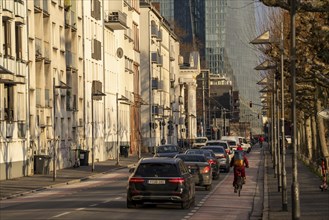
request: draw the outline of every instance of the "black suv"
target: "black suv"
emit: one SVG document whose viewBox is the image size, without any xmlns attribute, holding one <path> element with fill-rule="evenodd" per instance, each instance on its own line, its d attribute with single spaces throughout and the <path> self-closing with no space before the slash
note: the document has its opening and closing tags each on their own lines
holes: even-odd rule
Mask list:
<svg viewBox="0 0 329 220">
<path fill-rule="evenodd" d="M 127 208 L 131 208 L 136 207 L 137 204 L 142 204 L 146 202 L 159 203 L 168 202 L 175 203 L 179 203 L 183 209 L 187 209 L 195 203 L 195 184 L 192 176 L 187 167 L 181 159 L 176 158 L 155 157 L 151 158 L 142 158 L 139 162 L 136 168 L 130 169 L 131 175 L 128 180 L 127 195 Z"/>
</svg>

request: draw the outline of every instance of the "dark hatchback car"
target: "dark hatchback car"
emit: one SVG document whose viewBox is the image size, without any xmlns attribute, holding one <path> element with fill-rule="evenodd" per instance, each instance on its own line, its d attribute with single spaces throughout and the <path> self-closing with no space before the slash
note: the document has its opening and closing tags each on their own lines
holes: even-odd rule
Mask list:
<svg viewBox="0 0 329 220">
<path fill-rule="evenodd" d="M 178 154 L 180 153 L 178 146 L 174 145 L 169 145 L 170 144 L 166 145 L 161 145 L 156 148 L 156 152 L 154 156 L 157 157 L 173 157 Z"/>
<path fill-rule="evenodd" d="M 214 146 L 206 146 L 201 149 L 211 150 L 213 151 L 215 155 L 219 162 L 220 171 L 221 170 L 223 170 L 225 172 L 229 172 L 230 170 L 230 160 L 229 156 L 224 148 L 225 147 L 220 146 L 216 146 L 212 145 Z"/>
<path fill-rule="evenodd" d="M 195 182 L 196 185 L 205 187 L 206 190 L 210 190 L 212 185 L 212 170 L 210 165 L 207 161 L 207 158 L 202 154 L 199 155 L 195 154 L 180 154 L 175 156 L 175 158 L 179 158 L 182 159 L 187 166 L 191 174 L 193 175 Z"/>
<path fill-rule="evenodd" d="M 183 209 L 187 209 L 195 203 L 195 182 L 187 167 L 181 159 L 177 158 L 154 157 L 152 158 L 142 158 L 139 162 L 136 168 L 132 168 L 130 171 L 132 173 L 128 180 L 127 195 L 127 208 L 131 208 L 136 207 L 137 204 L 143 204 L 148 202 L 155 203 L 179 203 Z"/>
<path fill-rule="evenodd" d="M 212 170 L 213 179 L 218 180 L 220 176 L 220 172 L 219 163 L 213 151 L 204 149 L 190 149 L 186 151 L 185 154 L 202 154 L 206 156 L 208 162 L 211 166 Z"/>
</svg>

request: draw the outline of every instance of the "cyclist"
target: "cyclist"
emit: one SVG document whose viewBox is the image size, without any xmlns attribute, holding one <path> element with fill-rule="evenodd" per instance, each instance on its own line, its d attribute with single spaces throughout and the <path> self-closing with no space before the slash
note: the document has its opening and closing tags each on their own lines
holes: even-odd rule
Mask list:
<svg viewBox="0 0 329 220">
<path fill-rule="evenodd" d="M 236 187 L 237 178 L 240 172 L 245 184 L 246 175 L 245 174 L 245 167 L 249 168 L 249 164 L 246 155 L 245 157 L 245 153 L 242 148 L 239 144 L 230 163 L 231 168 L 233 165 L 234 167 L 234 178 L 233 185 L 235 194 L 237 192 Z"/>
<path fill-rule="evenodd" d="M 264 137 L 262 136 L 259 137 L 260 148 L 262 148 L 264 140 Z"/>
<path fill-rule="evenodd" d="M 321 165 L 320 163 L 321 168 L 322 184 L 321 183 L 320 188 L 323 192 L 323 190 L 327 190 L 328 187 L 327 182 L 326 174 L 328 171 L 328 169 L 325 158 L 322 158 L 321 161 Z"/>
</svg>

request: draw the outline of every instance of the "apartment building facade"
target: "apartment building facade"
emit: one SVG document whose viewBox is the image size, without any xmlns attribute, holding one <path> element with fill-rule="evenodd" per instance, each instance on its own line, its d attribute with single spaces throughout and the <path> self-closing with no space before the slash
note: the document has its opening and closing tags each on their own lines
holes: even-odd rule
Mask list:
<svg viewBox="0 0 329 220">
<path fill-rule="evenodd" d="M 29 122 L 29 116 L 26 111 L 29 107 L 29 100 L 27 99 L 29 75 L 28 72 L 29 59 L 28 52 L 28 45 L 27 6 L 25 1 L 2 0 L 0 3 L 0 22 L 1 20 L 0 38 L 0 103 L 0 179 L 7 179 L 29 174 L 32 161 L 30 155 L 32 154 L 29 143 L 29 136 L 27 127 Z"/>
<path fill-rule="evenodd" d="M 3 46 L 0 51 L 0 162 L 1 180 L 36 174 L 36 156 L 43 158 L 46 162 L 46 173 L 75 165 L 78 150 L 84 150 L 90 164 L 94 162 L 120 158 L 121 147 L 129 146 L 129 155 L 139 155 L 155 142 L 158 146 L 162 142 L 176 144 L 178 139 L 187 139 L 184 104 L 186 93 L 180 75 L 182 62 L 179 53 L 179 40 L 167 23 L 148 1 L 130 0 L 92 0 L 88 1 L 62 0 L 0 0 L 1 33 L 0 42 Z M 144 2 L 148 4 L 147 9 L 143 8 Z M 139 38 L 143 30 L 143 39 Z"/>
</svg>

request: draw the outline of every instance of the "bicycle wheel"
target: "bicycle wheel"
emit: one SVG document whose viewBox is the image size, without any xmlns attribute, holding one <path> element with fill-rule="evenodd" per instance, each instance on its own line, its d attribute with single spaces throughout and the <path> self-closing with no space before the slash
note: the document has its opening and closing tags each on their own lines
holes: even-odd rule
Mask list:
<svg viewBox="0 0 329 220">
<path fill-rule="evenodd" d="M 237 181 L 236 185 L 237 183 L 237 189 L 238 195 L 240 198 L 240 194 L 242 187 L 243 182 L 241 181 L 243 181 L 241 176 L 238 176 Z"/>
</svg>

